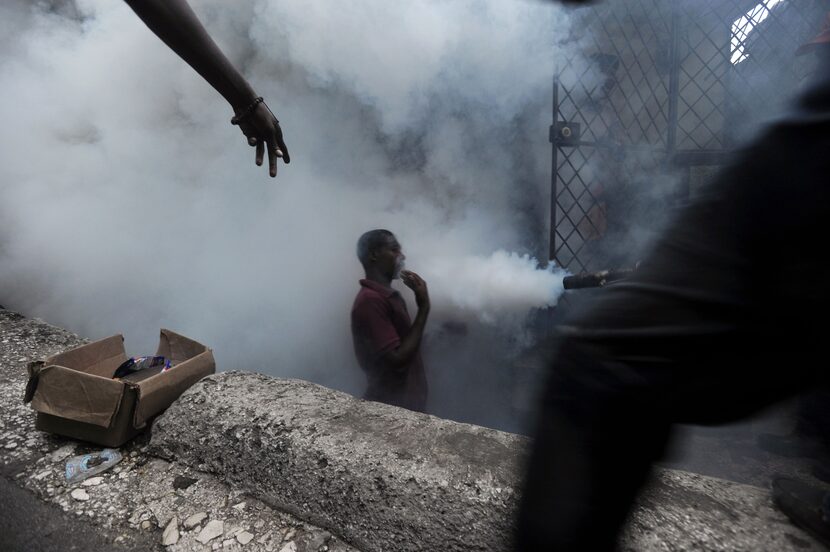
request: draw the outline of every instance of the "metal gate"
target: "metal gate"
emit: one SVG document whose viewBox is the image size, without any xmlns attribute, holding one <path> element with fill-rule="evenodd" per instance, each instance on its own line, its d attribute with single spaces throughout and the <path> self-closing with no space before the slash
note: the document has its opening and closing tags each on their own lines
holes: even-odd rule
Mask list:
<svg viewBox="0 0 830 552">
<path fill-rule="evenodd" d="M 795 52 L 817 34 L 830 7 L 829 0 L 619 0 L 576 11 L 572 35 L 565 46 L 572 52 L 556 71 L 553 94 L 553 123 L 550 130 L 552 152 L 550 258 L 573 273 L 624 266 L 636 260 L 642 246 L 671 211 L 699 192 L 732 151 L 778 111 L 816 68 L 816 54 Z"/>
</svg>

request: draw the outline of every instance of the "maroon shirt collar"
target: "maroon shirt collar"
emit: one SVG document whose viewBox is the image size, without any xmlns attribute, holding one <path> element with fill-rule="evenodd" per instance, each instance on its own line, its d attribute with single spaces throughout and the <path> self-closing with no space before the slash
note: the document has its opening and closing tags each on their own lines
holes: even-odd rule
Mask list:
<svg viewBox="0 0 830 552">
<path fill-rule="evenodd" d="M 359 282 L 361 286 L 371 289 L 379 293 L 383 296 L 387 298 L 399 293 L 391 287 L 387 287 L 377 282 L 366 279 L 361 279 Z"/>
</svg>

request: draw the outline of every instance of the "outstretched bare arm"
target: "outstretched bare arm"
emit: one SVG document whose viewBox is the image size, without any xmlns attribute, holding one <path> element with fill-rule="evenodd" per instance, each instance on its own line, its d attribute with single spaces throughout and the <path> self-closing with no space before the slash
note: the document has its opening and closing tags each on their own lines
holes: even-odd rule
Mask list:
<svg viewBox="0 0 830 552">
<path fill-rule="evenodd" d="M 257 95 L 251 86 L 229 61 L 208 34 L 186 0 L 124 0 L 156 35 L 194 69 L 228 101 L 239 119 L 239 126 L 251 146 L 256 146 L 256 164 L 262 165 L 264 149 L 267 145 L 271 177 L 276 176 L 277 170 L 276 159 L 281 156 L 287 164 L 290 160 L 278 121 L 264 102 L 256 103 Z"/>
</svg>

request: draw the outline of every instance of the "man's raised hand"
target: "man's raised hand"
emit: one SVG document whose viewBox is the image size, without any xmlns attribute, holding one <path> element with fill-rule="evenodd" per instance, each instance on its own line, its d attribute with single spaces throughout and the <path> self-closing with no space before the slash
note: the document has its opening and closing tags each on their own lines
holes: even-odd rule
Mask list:
<svg viewBox="0 0 830 552">
<path fill-rule="evenodd" d="M 429 296 L 426 282 L 417 274 L 408 270 L 401 271 L 401 278 L 404 284 L 414 292 L 417 306 L 420 308 L 429 307 Z"/>
</svg>

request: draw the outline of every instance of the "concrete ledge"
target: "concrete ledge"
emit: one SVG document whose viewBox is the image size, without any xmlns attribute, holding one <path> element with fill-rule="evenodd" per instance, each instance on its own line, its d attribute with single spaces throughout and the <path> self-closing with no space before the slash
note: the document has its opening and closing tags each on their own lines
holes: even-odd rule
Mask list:
<svg viewBox="0 0 830 552">
<path fill-rule="evenodd" d="M 154 431 L 155 449 L 179 462 L 167 463 L 148 453 L 145 434 L 121 449 L 126 459 L 92 486 L 66 484 L 63 472 L 66 457 L 92 450 L 87 445 L 34 430 L 34 414 L 21 400 L 26 380 L 26 363 L 78 345 L 84 340 L 62 329 L 0 309 L 0 477 L 5 484 L 20 487 L 47 506 L 57 506 L 69 516 L 57 525 L 74 534 L 99 533 L 114 551 L 128 549 L 209 552 L 213 550 L 252 552 L 364 552 L 380 550 L 506 550 L 507 528 L 515 507 L 515 474 L 527 441 L 523 438 L 360 401 L 316 385 L 249 374 L 219 374 L 194 387 L 160 419 Z M 658 470 L 652 485 L 643 494 L 621 542 L 620 550 L 641 552 L 688 551 L 806 552 L 826 550 L 773 507 L 767 490 L 676 470 Z M 48 550 L 50 535 L 44 535 L 35 519 L 32 524 L 0 532 L 0 549 L 17 549 L 7 538 L 16 536 L 32 544 L 28 548 Z M 213 522 L 224 522 L 224 532 L 204 544 L 201 533 Z M 6 511 L 21 509 L 16 493 L 7 493 Z M 177 533 L 173 518 L 178 519 L 178 543 L 164 548 L 161 543 Z M 346 536 L 359 547 L 350 547 L 330 534 Z M 185 520 L 199 512 L 201 522 L 191 527 Z M 329 531 L 308 522 L 322 519 Z M 83 488 L 83 500 L 72 495 Z"/>
<path fill-rule="evenodd" d="M 208 377 L 178 400 L 154 425 L 151 447 L 156 454 L 188 462 L 198 469 L 219 473 L 272 504 L 335 532 L 363 550 L 500 550 L 508 547 L 512 514 L 516 505 L 517 469 L 526 441 L 521 437 L 476 426 L 460 424 L 373 402 L 368 402 L 303 381 L 276 379 L 256 374 L 231 372 Z"/>
<path fill-rule="evenodd" d="M 461 424 L 376 403 L 357 400 L 348 395 L 302 381 L 277 379 L 257 374 L 232 372 L 208 377 L 181 397 L 155 424 L 150 448 L 157 454 L 214 473 L 276 507 L 331 531 L 365 552 L 386 550 L 435 551 L 509 550 L 511 523 L 516 507 L 521 462 L 528 443 L 523 437 L 475 426 Z M 767 490 L 674 470 L 660 470 L 642 497 L 620 544 L 623 550 L 773 551 L 822 550 L 822 546 L 794 526 L 773 507 Z"/>
</svg>

